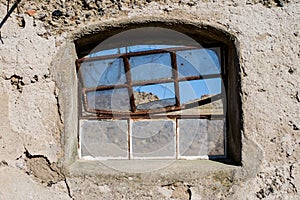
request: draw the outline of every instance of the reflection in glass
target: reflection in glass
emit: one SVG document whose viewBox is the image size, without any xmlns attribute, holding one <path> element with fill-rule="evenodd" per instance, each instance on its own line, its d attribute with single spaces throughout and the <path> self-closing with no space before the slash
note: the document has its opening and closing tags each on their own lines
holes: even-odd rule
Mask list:
<svg viewBox="0 0 300 200">
<path fill-rule="evenodd" d="M 208 151 L 207 144 L 207 120 L 203 119 L 180 119 L 179 121 L 178 119 L 179 126 L 178 124 L 179 130 L 179 155 L 182 156 L 202 156 L 207 155 Z"/>
<path fill-rule="evenodd" d="M 142 120 L 140 121 L 133 121 L 132 126 L 132 152 L 134 158 L 139 157 L 175 157 L 175 125 L 174 121 L 168 120 L 161 120 L 157 121 L 151 120 Z"/>
<path fill-rule="evenodd" d="M 208 155 L 213 156 L 221 155 L 225 155 L 225 136 L 224 138 L 225 132 L 225 116 L 224 119 L 220 120 L 208 120 L 207 122 L 208 142 L 207 147 L 208 145 Z"/>
<path fill-rule="evenodd" d="M 162 83 L 160 84 L 146 85 L 133 87 L 134 94 L 135 104 L 138 110 L 144 110 L 160 108 L 175 105 L 176 102 L 175 97 L 174 87 L 174 83 Z"/>
<path fill-rule="evenodd" d="M 87 61 L 82 63 L 80 69 L 81 75 L 82 73 L 83 82 L 83 86 L 86 87 L 95 87 L 105 85 L 110 85 L 121 84 L 125 83 L 125 76 L 124 65 L 122 59 L 118 58 L 118 59 L 101 60 L 95 61 Z"/>
<path fill-rule="evenodd" d="M 217 120 L 195 119 L 179 119 L 179 152 L 180 156 L 203 156 L 207 155 L 212 156 L 222 156 L 225 154 L 224 137 L 224 120 Z"/>
<path fill-rule="evenodd" d="M 162 53 L 158 54 L 153 54 L 149 55 L 141 56 L 130 57 L 129 60 L 131 71 L 132 81 L 136 82 L 137 81 L 155 80 L 165 78 L 172 78 L 172 70 L 170 54 L 168 53 Z"/>
<path fill-rule="evenodd" d="M 128 125 L 126 120 L 117 120 L 113 121 L 107 120 L 99 121 L 101 120 L 80 120 L 80 128 L 81 138 L 80 142 L 81 150 L 81 156 L 102 157 L 122 157 L 126 158 L 128 154 L 127 138 L 128 130 Z"/>
<path fill-rule="evenodd" d="M 129 97 L 127 89 L 123 88 L 119 89 L 109 90 L 94 91 L 90 92 L 87 93 L 88 106 L 90 109 L 97 110 L 118 111 L 116 110 L 123 111 L 129 111 L 130 109 Z"/>
<path fill-rule="evenodd" d="M 222 93 L 221 92 L 221 79 L 219 78 L 215 78 L 213 79 L 203 79 L 199 80 L 185 81 L 179 82 L 180 100 L 181 104 L 191 103 L 214 95 Z"/>
<path fill-rule="evenodd" d="M 218 51 L 210 49 L 196 49 L 194 50 L 189 50 L 179 51 L 175 54 L 177 54 L 177 61 L 179 76 L 180 78 L 184 77 L 193 76 L 205 75 L 214 74 L 219 74 L 221 73 L 220 64 L 220 57 L 218 53 Z"/>
</svg>

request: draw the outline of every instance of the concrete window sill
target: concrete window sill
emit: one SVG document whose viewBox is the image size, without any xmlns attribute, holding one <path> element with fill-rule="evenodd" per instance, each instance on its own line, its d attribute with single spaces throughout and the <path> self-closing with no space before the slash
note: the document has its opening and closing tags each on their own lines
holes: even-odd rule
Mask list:
<svg viewBox="0 0 300 200">
<path fill-rule="evenodd" d="M 203 177 L 214 173 L 223 172 L 231 173 L 242 168 L 239 166 L 229 165 L 214 161 L 208 160 L 118 160 L 96 161 L 77 160 L 69 167 L 69 171 L 70 175 L 77 176 L 89 175 L 90 176 L 118 176 L 126 174 L 134 176 L 147 176 L 151 175 L 151 179 L 157 179 L 158 177 L 162 177 L 175 179 L 179 176 L 189 180 L 184 181 L 189 181 L 192 179 Z"/>
</svg>

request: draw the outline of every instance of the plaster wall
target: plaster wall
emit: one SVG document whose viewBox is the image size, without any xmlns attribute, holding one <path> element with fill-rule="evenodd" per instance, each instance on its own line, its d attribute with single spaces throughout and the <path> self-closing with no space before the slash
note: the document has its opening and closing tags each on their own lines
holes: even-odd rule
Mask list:
<svg viewBox="0 0 300 200">
<path fill-rule="evenodd" d="M 249 199 L 299 199 L 300 183 L 300 88 L 300 2 L 296 0 L 286 1 L 225 0 L 221 1 L 150 0 L 146 1 L 113 0 L 93 1 L 86 0 L 64 1 L 57 0 L 44 2 L 35 1 L 22 1 L 1 28 L 0 55 L 0 186 L 0 199 L 173 199 Z M 76 160 L 77 106 L 77 90 L 75 64 L 76 54 L 75 41 L 85 35 L 122 27 L 130 23 L 137 25 L 155 22 L 170 24 L 188 24 L 201 28 L 208 25 L 228 33 L 235 37 L 240 70 L 242 109 L 242 167 L 215 163 L 209 161 L 177 163 L 159 171 L 146 173 L 125 173 L 103 168 L 94 163 L 87 165 L 82 162 L 72 163 Z M 0 0 L 0 21 L 6 15 L 8 1 Z"/>
</svg>

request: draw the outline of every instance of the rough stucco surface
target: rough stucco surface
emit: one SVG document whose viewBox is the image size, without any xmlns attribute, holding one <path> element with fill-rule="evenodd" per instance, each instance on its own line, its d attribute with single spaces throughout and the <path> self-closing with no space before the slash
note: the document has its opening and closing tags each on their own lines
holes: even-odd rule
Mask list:
<svg viewBox="0 0 300 200">
<path fill-rule="evenodd" d="M 1 29 L 0 56 L 0 183 L 0 199 L 171 199 L 188 199 L 187 191 L 189 187 L 193 199 L 300 199 L 300 183 L 300 48 L 300 2 L 296 0 L 285 1 L 275 0 L 264 1 L 246 0 L 201 1 L 175 0 L 131 1 L 127 0 L 115 1 L 76 0 L 72 1 L 36 1 L 22 1 L 6 22 Z M 243 167 L 237 167 L 233 170 L 203 173 L 201 180 L 194 172 L 179 174 L 165 178 L 163 172 L 154 175 L 162 180 L 149 179 L 149 175 L 130 174 L 122 173 L 110 176 L 88 174 L 84 176 L 79 173 L 67 173 L 63 166 L 65 126 L 60 107 L 58 81 L 53 74 L 55 59 L 65 42 L 69 42 L 85 33 L 93 33 L 94 27 L 101 29 L 101 25 L 116 25 L 132 21 L 138 22 L 157 21 L 167 21 L 197 24 L 208 24 L 228 32 L 237 38 L 241 71 L 241 89 L 244 127 L 242 143 Z M 0 15 L 2 20 L 7 12 L 7 1 L 0 0 Z M 62 13 L 56 13 L 57 17 L 53 17 L 54 10 L 58 10 Z"/>
</svg>

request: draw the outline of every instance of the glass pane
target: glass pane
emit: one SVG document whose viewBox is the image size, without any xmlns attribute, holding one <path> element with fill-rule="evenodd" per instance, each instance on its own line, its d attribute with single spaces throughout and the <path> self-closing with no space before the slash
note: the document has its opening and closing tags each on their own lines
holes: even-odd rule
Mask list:
<svg viewBox="0 0 300 200">
<path fill-rule="evenodd" d="M 180 78 L 184 77 L 193 76 L 205 75 L 214 74 L 219 74 L 221 73 L 220 64 L 220 48 L 215 48 L 213 49 L 199 49 L 191 50 L 179 51 L 175 54 L 177 54 L 177 61 L 179 76 Z"/>
<path fill-rule="evenodd" d="M 138 110 L 145 110 L 161 108 L 174 105 L 176 104 L 174 88 L 174 83 L 163 83 L 161 84 L 146 85 L 133 87 L 134 93 L 135 104 Z"/>
<path fill-rule="evenodd" d="M 179 127 L 179 155 L 182 156 L 203 156 L 207 155 L 208 151 L 207 144 L 207 120 L 199 119 L 180 119 L 179 121 L 178 119 Z"/>
<path fill-rule="evenodd" d="M 155 80 L 165 78 L 172 78 L 171 58 L 169 53 L 162 53 L 160 54 L 154 54 L 142 56 L 137 56 L 129 58 L 130 68 L 131 66 L 131 71 L 132 81 L 138 81 Z"/>
<path fill-rule="evenodd" d="M 171 111 L 167 113 L 169 116 L 170 115 L 183 116 L 187 115 L 190 116 L 195 115 L 193 116 L 206 115 L 223 115 L 224 113 L 223 103 L 223 99 L 220 99 L 200 106 L 198 106 L 198 102 L 194 104 L 188 104 L 189 107 L 178 111 Z M 166 113 L 155 113 L 150 115 L 154 117 L 157 116 L 161 116 L 166 114 Z"/>
<path fill-rule="evenodd" d="M 120 89 L 108 90 L 95 91 L 87 93 L 88 107 L 91 109 L 113 111 L 129 111 L 130 109 L 129 97 L 127 89 L 123 88 Z"/>
<path fill-rule="evenodd" d="M 178 123 L 179 123 L 179 152 L 180 156 L 189 156 L 224 155 L 224 120 L 217 120 L 195 119 L 180 119 Z"/>
<path fill-rule="evenodd" d="M 123 60 L 119 58 L 116 59 L 102 60 L 90 62 L 84 62 L 81 64 L 80 71 L 82 75 L 83 81 L 83 86 L 86 87 L 94 87 L 98 86 L 109 85 L 122 84 L 126 82 Z"/>
<path fill-rule="evenodd" d="M 170 120 L 144 120 L 140 121 L 136 121 L 132 122 L 132 153 L 133 157 L 175 157 L 175 122 Z"/>
<path fill-rule="evenodd" d="M 207 123 L 208 141 L 208 155 L 212 156 L 219 155 L 225 155 L 225 145 L 224 147 L 225 141 L 224 137 L 225 129 L 225 119 L 221 120 L 208 120 Z"/>
<path fill-rule="evenodd" d="M 222 83 L 220 78 L 216 78 L 212 79 L 206 79 L 187 81 L 183 81 L 179 83 L 180 98 L 181 104 L 191 103 L 214 95 L 222 93 L 221 92 L 221 85 Z"/>
<path fill-rule="evenodd" d="M 105 120 L 101 121 L 93 120 L 80 120 L 80 136 L 81 156 L 83 157 L 87 156 L 96 157 L 122 157 L 127 158 L 128 156 L 127 135 L 128 125 L 126 120 L 119 120 L 113 121 Z"/>
</svg>

